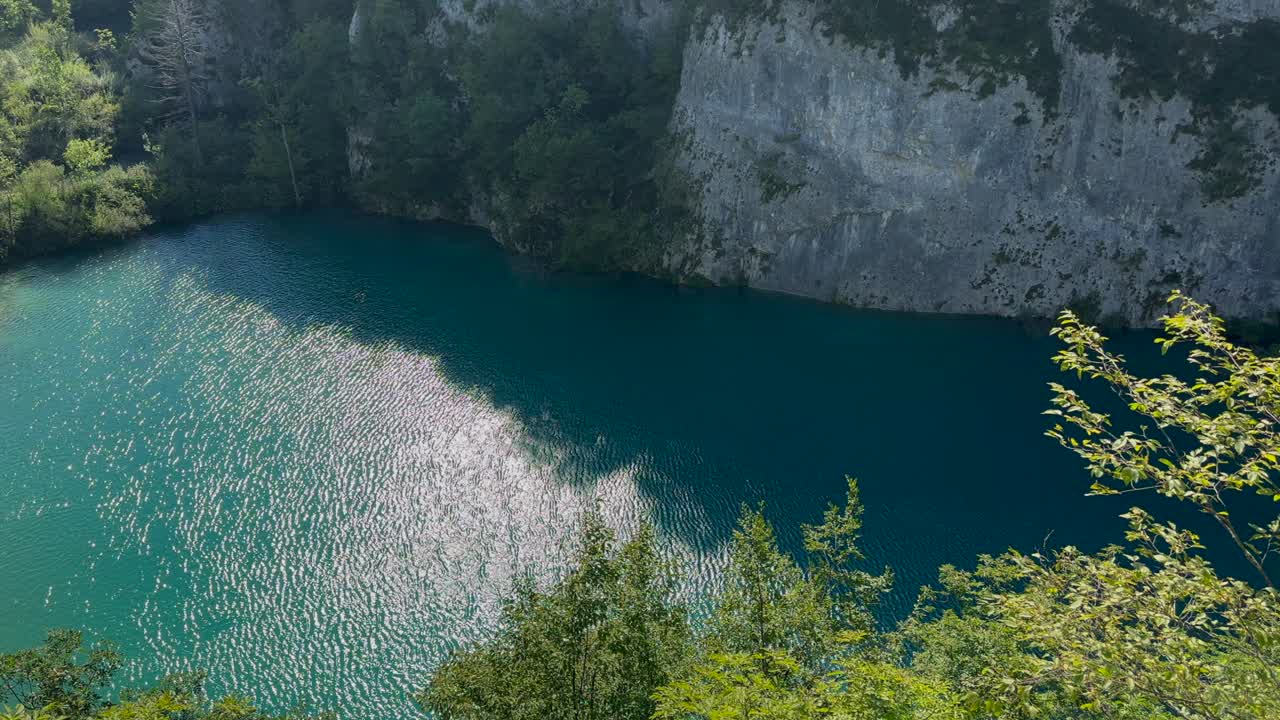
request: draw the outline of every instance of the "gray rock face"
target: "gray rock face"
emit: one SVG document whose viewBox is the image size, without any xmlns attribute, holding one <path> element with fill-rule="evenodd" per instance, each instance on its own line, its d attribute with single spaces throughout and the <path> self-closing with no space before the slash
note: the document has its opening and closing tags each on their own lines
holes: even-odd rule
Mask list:
<svg viewBox="0 0 1280 720">
<path fill-rule="evenodd" d="M 905 79 L 891 57 L 830 41 L 813 28 L 806 3 L 788 3 L 777 27 L 765 27 L 746 45 L 716 24 L 688 45 L 674 125 L 685 141 L 682 163 L 701 182 L 702 238 L 676 243 L 665 261 L 676 272 L 870 308 L 1006 315 L 1051 315 L 1074 301 L 1129 324 L 1149 324 L 1171 289 L 1186 289 L 1230 316 L 1259 317 L 1280 307 L 1279 176 L 1273 165 L 1253 192 L 1228 204 L 1206 204 L 1189 162 L 1200 150 L 1198 139 L 1174 132 L 1191 117 L 1186 100 L 1136 102 L 1119 97 L 1113 83 L 1114 60 L 1082 52 L 1059 35 L 1056 42 L 1064 63 L 1062 95 L 1057 118 L 1044 118 L 1039 100 L 1018 83 L 981 100 L 964 91 L 929 91 L 929 72 Z M 1275 0 L 1220 0 L 1215 15 L 1236 20 L 1280 14 Z M 1247 115 L 1255 138 L 1277 131 L 1275 119 L 1263 110 Z"/>
<path fill-rule="evenodd" d="M 1069 304 L 1084 307 L 1108 319 L 1133 325 L 1151 324 L 1172 289 L 1189 291 L 1230 317 L 1261 318 L 1280 309 L 1280 170 L 1271 162 L 1251 193 L 1227 203 L 1208 203 L 1188 163 L 1202 151 L 1200 139 L 1176 130 L 1191 119 L 1191 102 L 1178 96 L 1166 102 L 1122 98 L 1115 87 L 1116 60 L 1082 51 L 1067 40 L 1073 4 L 1062 0 L 1053 38 L 1062 62 L 1062 87 L 1056 115 L 1046 117 L 1041 102 L 1020 80 L 982 98 L 965 89 L 937 90 L 930 70 L 905 78 L 891 56 L 830 40 L 815 29 L 809 1 L 786 0 L 775 24 L 746 29 L 746 42 L 716 21 L 689 42 L 672 127 L 683 147 L 678 161 L 695 181 L 702 232 L 671 240 L 661 270 L 679 277 L 733 283 L 869 308 L 932 312 L 1051 316 Z M 1214 0 L 1183 25 L 1194 32 L 1261 18 L 1280 18 L 1280 0 Z M 670 31 L 671 6 L 668 0 L 620 2 L 624 22 L 640 36 Z M 450 22 L 473 26 L 478 8 L 512 1 L 556 9 L 599 0 L 441 0 L 442 13 Z M 1242 112 L 1245 130 L 1267 148 L 1280 132 L 1276 118 L 1261 108 Z M 468 221 L 485 224 L 503 241 L 498 198 L 477 190 Z M 349 147 L 353 175 L 368 170 L 366 130 L 353 127 Z M 363 24 L 358 10 L 350 29 L 354 39 Z M 423 207 L 416 216 L 437 217 L 437 208 Z"/>
<path fill-rule="evenodd" d="M 1210 3 L 1204 15 L 1203 26 L 1207 27 L 1232 21 L 1237 22 L 1247 22 L 1251 20 L 1262 18 L 1280 18 L 1280 3 L 1275 0 L 1215 0 Z"/>
</svg>

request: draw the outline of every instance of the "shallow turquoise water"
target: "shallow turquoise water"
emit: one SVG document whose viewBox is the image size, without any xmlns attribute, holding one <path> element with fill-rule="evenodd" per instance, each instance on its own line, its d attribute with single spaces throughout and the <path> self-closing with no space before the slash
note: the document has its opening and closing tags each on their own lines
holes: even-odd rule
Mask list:
<svg viewBox="0 0 1280 720">
<path fill-rule="evenodd" d="M 404 717 L 408 695 L 451 648 L 484 636 L 514 572 L 555 572 L 574 516 L 592 498 L 624 529 L 649 518 L 691 570 L 690 596 L 704 597 L 724 563 L 724 545 L 740 504 L 764 499 L 787 536 L 842 494 L 845 474 L 861 477 L 867 510 L 866 545 L 874 567 L 892 563 L 900 580 L 886 616 L 903 611 L 941 563 L 971 564 L 977 553 L 1071 542 L 1092 548 L 1120 538 L 1119 503 L 1082 497 L 1088 482 L 1075 459 L 1043 436 L 1054 345 L 1043 329 L 1001 320 L 856 312 L 801 300 L 733 290 L 684 290 L 637 279 L 548 274 L 502 253 L 476 231 L 328 214 L 294 217 L 242 216 L 163 233 L 106 252 L 28 265 L 0 276 L 0 651 L 36 644 L 49 626 L 78 626 L 117 640 L 134 658 L 128 679 L 197 666 L 213 671 L 215 689 L 248 691 L 269 708 L 339 709 L 345 717 Z M 1149 354 L 1150 335 L 1134 334 L 1116 341 L 1133 355 Z"/>
</svg>

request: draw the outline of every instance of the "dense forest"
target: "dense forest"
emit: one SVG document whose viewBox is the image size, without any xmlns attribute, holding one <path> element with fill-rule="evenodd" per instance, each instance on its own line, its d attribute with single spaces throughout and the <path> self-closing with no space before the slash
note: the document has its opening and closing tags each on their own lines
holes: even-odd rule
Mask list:
<svg viewBox="0 0 1280 720">
<path fill-rule="evenodd" d="M 371 3 L 357 33 L 350 26 L 354 4 L 348 0 L 301 0 L 267 3 L 152 0 L 37 6 L 25 0 L 0 2 L 3 134 L 0 138 L 0 246 L 14 256 L 32 255 L 92 238 L 126 235 L 153 221 L 179 220 L 233 209 L 353 203 L 383 212 L 468 218 L 468 203 L 477 190 L 502 198 L 500 223 L 523 248 L 558 261 L 608 267 L 631 263 L 686 215 L 676 173 L 662 171 L 662 152 L 680 70 L 680 37 L 645 47 L 628 36 L 608 6 L 539 15 L 511 6 L 490 12 L 482 35 L 444 22 L 434 2 L 391 0 Z M 352 177 L 348 128 L 364 138 L 356 165 L 367 169 Z"/>
<path fill-rule="evenodd" d="M 12 260 L 97 238 L 126 236 L 149 224 L 244 208 L 350 205 L 382 213 L 481 222 L 512 246 L 560 265 L 654 270 L 670 238 L 700 236 L 698 182 L 676 162 L 682 139 L 671 123 L 687 37 L 720 17 L 743 44 L 770 41 L 752 34 L 760 19 L 779 20 L 780 0 L 675 0 L 651 4 L 606 0 L 578 3 L 462 3 L 462 15 L 433 0 L 365 0 L 320 0 L 0 0 L 0 252 Z M 1083 49 L 1119 58 L 1117 83 L 1124 97 L 1166 99 L 1180 93 L 1192 102 L 1192 121 L 1176 130 L 1199 138 L 1201 151 L 1192 162 L 1206 202 L 1224 202 L 1248 192 L 1276 153 L 1252 140 L 1236 120 L 1239 112 L 1255 107 L 1280 116 L 1280 87 L 1268 69 L 1280 66 L 1280 24 L 1262 20 L 1222 33 L 1190 32 L 1180 23 L 1203 2 L 1149 3 L 1088 0 L 1075 15 L 1069 40 Z M 1054 6 L 1048 1 L 965 0 L 954 5 L 955 21 L 942 27 L 934 0 L 853 3 L 813 0 L 818 31 L 847 44 L 891 54 L 904 75 L 930 72 L 933 87 L 989 96 L 998 86 L 1021 82 L 1041 101 L 1045 122 L 1053 119 L 1059 105 L 1061 60 L 1053 42 Z M 767 197 L 785 196 L 796 189 L 765 164 L 756 170 Z M 1032 122 L 1026 109 L 1014 122 Z"/>
<path fill-rule="evenodd" d="M 696 615 L 677 592 L 682 567 L 668 561 L 652 528 L 642 527 L 624 541 L 593 511 L 581 516 L 574 558 L 558 582 L 517 581 L 488 640 L 455 652 L 420 688 L 407 688 L 427 716 L 445 719 L 719 720 L 841 718 L 852 720 L 1263 720 L 1280 717 L 1280 597 L 1274 585 L 1280 518 L 1254 525 L 1236 515 L 1241 508 L 1273 512 L 1280 499 L 1280 361 L 1231 344 L 1208 307 L 1175 294 L 1160 344 L 1188 364 L 1179 376 L 1137 377 L 1097 331 L 1066 311 L 1055 332 L 1062 342 L 1057 365 L 1119 394 L 1129 409 L 1116 417 L 1093 408 L 1076 390 L 1054 383 L 1049 434 L 1082 460 L 1093 480 L 1093 494 L 1145 493 L 1171 499 L 1204 515 L 1208 531 L 1198 535 L 1135 505 L 1125 535 L 1095 554 L 1069 547 L 978 558 L 973 571 L 944 566 L 908 616 L 889 628 L 876 618 L 876 603 L 894 583 L 891 569 L 871 569 L 859 549 L 862 514 L 857 482 L 849 481 L 847 499 L 802 529 L 803 553 L 785 552 L 765 507 L 744 507 L 729 544 L 730 562 L 708 616 Z M 105 719 L 171 720 L 265 718 L 245 697 L 208 698 L 203 674 L 174 675 L 149 688 L 120 690 L 111 683 L 122 657 L 107 643 L 87 644 L 77 631 L 57 631 L 41 647 L 0 656 L 0 718 L 7 720 Z M 1206 557 L 1241 557 L 1246 578 L 1221 577 Z M 1034 479 L 1035 468 L 1009 468 Z"/>
</svg>

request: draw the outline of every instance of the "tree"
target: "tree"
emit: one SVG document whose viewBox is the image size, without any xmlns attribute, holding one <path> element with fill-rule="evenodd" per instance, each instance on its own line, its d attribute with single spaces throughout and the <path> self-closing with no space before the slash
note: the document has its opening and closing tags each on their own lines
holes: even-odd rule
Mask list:
<svg viewBox="0 0 1280 720">
<path fill-rule="evenodd" d="M 74 32 L 74 27 L 72 17 L 71 0 L 51 0 L 51 17 L 54 25 L 69 35 Z"/>
<path fill-rule="evenodd" d="M 290 137 L 302 159 L 298 171 L 304 199 L 321 202 L 337 202 L 346 188 L 348 175 L 347 130 L 350 116 L 351 84 L 346 26 L 332 20 L 313 20 L 292 35 L 284 50 L 281 65 L 281 104 L 289 121 Z"/>
<path fill-rule="evenodd" d="M 118 106 L 112 92 L 110 74 L 96 71 L 64 41 L 65 31 L 48 23 L 40 23 L 31 27 L 26 37 L 13 48 L 0 52 L 0 156 L 7 156 L 19 162 L 59 158 L 72 139 L 97 139 L 110 145 Z"/>
<path fill-rule="evenodd" d="M 300 206 L 308 201 L 328 201 L 336 198 L 344 187 L 347 173 L 346 127 L 348 92 L 347 39 L 345 30 L 331 20 L 313 20 L 293 34 L 281 50 L 267 56 L 267 60 L 245 84 L 254 90 L 261 110 L 254 124 L 254 152 L 248 171 L 251 180 L 261 183 L 268 204 Z M 396 137 L 415 132 L 413 127 L 397 128 Z M 278 188 L 287 184 L 290 190 L 287 203 Z"/>
<path fill-rule="evenodd" d="M 29 709 L 20 704 L 15 707 L 9 708 L 0 708 L 0 720 L 66 720 L 66 717 L 58 714 L 51 708 Z"/>
<path fill-rule="evenodd" d="M 810 666 L 820 663 L 825 653 L 826 643 L 835 631 L 827 598 L 819 585 L 808 578 L 793 558 L 779 549 L 773 525 L 766 520 L 761 508 L 753 509 L 744 507 L 731 543 L 729 567 L 726 572 L 724 588 L 717 599 L 716 609 L 709 622 L 709 631 L 706 643 L 713 653 L 744 653 L 763 657 L 768 653 L 778 652 L 797 658 Z"/>
<path fill-rule="evenodd" d="M 101 168 L 110 158 L 110 149 L 101 141 L 94 139 L 85 140 L 77 139 L 72 139 L 68 144 L 63 157 L 67 166 L 76 174 L 83 174 Z"/>
<path fill-rule="evenodd" d="M 31 0 L 0 0 L 0 39 L 7 35 L 20 35 L 35 18 L 38 12 Z"/>
<path fill-rule="evenodd" d="M 890 587 L 892 574 L 874 576 L 855 568 L 862 556 L 856 545 L 862 512 L 857 482 L 849 478 L 845 506 L 829 506 L 821 524 L 803 527 L 809 563 L 804 567 L 779 548 L 774 530 L 760 509 L 744 508 L 731 543 L 729 569 L 697 658 L 670 683 L 658 691 L 656 717 L 662 720 L 697 720 L 806 719 L 828 714 L 861 719 L 912 718 L 915 705 L 935 705 L 950 712 L 956 707 L 941 684 L 926 680 L 906 681 L 904 672 L 876 659 L 871 638 L 875 631 L 869 610 Z M 883 688 L 870 685 L 870 678 L 879 678 Z M 938 713 L 937 718 L 959 717 Z"/>
<path fill-rule="evenodd" d="M 0 720 L 286 720 L 334 720 L 328 716 L 312 717 L 295 712 L 280 718 L 259 711 L 249 697 L 232 694 L 212 701 L 205 692 L 207 674 L 202 671 L 170 674 L 149 687 L 113 689 L 112 681 L 124 658 L 108 644 L 98 644 L 85 649 L 81 632 L 69 630 L 51 631 L 43 646 L 0 656 L 0 703 L 18 699 L 17 705 L 0 706 Z"/>
<path fill-rule="evenodd" d="M 250 176 L 269 181 L 277 174 L 276 168 L 282 164 L 286 171 L 294 207 L 301 208 L 304 197 L 299 186 L 293 151 L 289 140 L 287 110 L 280 96 L 279 80 L 253 78 L 249 83 L 259 93 L 263 110 L 255 125 L 254 152 L 248 171 Z M 283 151 L 283 163 L 275 162 L 277 148 Z"/>
<path fill-rule="evenodd" d="M 41 160 L 32 163 L 23 168 L 10 192 L 10 199 L 13 204 L 11 211 L 14 216 L 15 236 L 27 243 L 37 242 L 55 244 L 72 235 L 74 231 L 66 189 L 64 168 L 47 160 Z"/>
<path fill-rule="evenodd" d="M 75 199 L 88 219 L 79 221 L 82 226 L 87 225 L 87 232 L 99 237 L 110 238 L 128 237 L 150 225 L 152 220 L 146 207 L 154 192 L 154 179 L 148 167 L 141 165 L 135 165 L 126 169 L 116 166 L 109 167 L 80 182 Z"/>
<path fill-rule="evenodd" d="M 1091 492 L 1102 495 L 1148 491 L 1189 503 L 1216 522 L 1268 587 L 1275 587 L 1268 567 L 1280 551 L 1280 515 L 1266 524 L 1240 527 L 1229 503 L 1233 494 L 1248 493 L 1280 504 L 1280 484 L 1275 476 L 1280 467 L 1280 358 L 1264 358 L 1227 340 L 1222 319 L 1215 317 L 1207 306 L 1175 293 L 1169 299 L 1177 311 L 1164 319 L 1165 337 L 1157 340 L 1163 352 L 1188 346 L 1187 359 L 1196 378 L 1191 381 L 1169 374 L 1156 378 L 1139 378 L 1126 369 L 1123 358 L 1105 349 L 1105 337 L 1067 310 L 1054 332 L 1067 346 L 1054 358 L 1063 370 L 1106 382 L 1145 423 L 1136 430 L 1114 431 L 1111 415 L 1093 410 L 1075 391 L 1054 382 L 1054 409 L 1047 412 L 1063 420 L 1048 433 L 1085 460 L 1095 481 Z"/>
<path fill-rule="evenodd" d="M 846 720 L 961 720 L 969 715 L 946 685 L 892 664 L 856 658 L 835 658 L 826 672 L 812 680 L 795 659 L 781 653 L 717 655 L 695 668 L 691 676 L 659 689 L 655 720 L 809 720 L 826 716 Z"/>
<path fill-rule="evenodd" d="M 823 714 L 818 695 L 805 685 L 806 672 L 796 660 L 783 652 L 766 651 L 754 653 L 711 654 L 679 679 L 659 689 L 656 695 L 657 706 L 654 715 L 655 720 L 761 720 L 808 720 Z"/>
<path fill-rule="evenodd" d="M 152 0 L 140 6 L 135 17 L 136 48 L 139 56 L 152 72 L 151 87 L 159 93 L 156 100 L 161 106 L 161 119 L 181 118 L 189 130 L 198 164 L 204 164 L 199 135 L 200 110 L 210 77 L 208 66 L 210 55 L 208 40 L 211 28 L 201 0 Z"/>
<path fill-rule="evenodd" d="M 514 598 L 505 606 L 498 634 L 490 643 L 456 654 L 440 668 L 417 698 L 421 706 L 443 720 L 574 718 L 584 720 L 645 720 L 654 712 L 653 694 L 687 653 L 688 631 L 685 608 L 675 600 L 674 576 L 658 554 L 653 529 L 645 527 L 619 549 L 614 534 L 594 511 L 584 514 L 579 531 L 579 546 L 572 571 L 547 591 L 539 591 L 530 580 L 518 584 Z"/>
<path fill-rule="evenodd" d="M 760 509 L 744 508 L 732 541 L 725 585 L 709 623 L 708 646 L 715 652 L 758 654 L 783 651 L 807 667 L 816 668 L 830 659 L 833 649 L 869 636 L 875 629 L 869 611 L 891 587 L 892 573 L 875 576 L 855 567 L 862 557 L 856 545 L 863 511 L 857 481 L 848 478 L 845 505 L 827 507 L 822 524 L 802 527 L 809 564 L 805 568 L 779 549 L 773 527 Z"/>
<path fill-rule="evenodd" d="M 112 645 L 101 642 L 85 649 L 83 635 L 78 631 L 58 630 L 49 632 L 42 647 L 0 655 L 0 697 L 6 703 L 10 702 L 33 708 L 49 708 L 54 712 L 78 717 L 92 713 L 104 703 L 105 691 L 123 659 Z"/>
<path fill-rule="evenodd" d="M 1055 333 L 1067 346 L 1057 357 L 1063 370 L 1103 381 L 1127 401 L 1129 411 L 1153 423 L 1122 431 L 1113 429 L 1111 415 L 1093 409 L 1078 392 L 1055 382 L 1052 415 L 1062 420 L 1048 433 L 1085 460 L 1095 479 L 1094 494 L 1152 491 L 1186 502 L 1212 517 L 1257 572 L 1263 587 L 1220 576 L 1203 556 L 1202 537 L 1133 508 L 1124 516 L 1130 523 L 1124 542 L 1090 555 L 1072 547 L 1026 555 L 1012 551 L 998 558 L 983 557 L 973 573 L 943 568 L 940 591 L 927 593 L 898 634 L 916 671 L 951 684 L 975 711 L 994 717 L 1148 718 L 1198 720 L 1258 720 L 1280 716 L 1280 598 L 1266 571 L 1275 534 L 1274 522 L 1244 536 L 1225 503 L 1232 492 L 1253 492 L 1275 502 L 1273 418 L 1280 414 L 1280 363 L 1232 344 L 1207 306 L 1175 294 L 1160 343 L 1165 352 L 1184 346 L 1195 381 L 1171 375 L 1142 379 L 1127 371 L 1123 359 L 1107 350 L 1102 335 L 1067 311 Z"/>
<path fill-rule="evenodd" d="M 866 559 L 859 547 L 863 510 L 858 482 L 848 477 L 845 503 L 841 506 L 829 505 L 820 524 L 802 526 L 804 548 L 810 562 L 810 576 L 821 586 L 831 599 L 833 621 L 844 631 L 870 635 L 874 630 L 874 619 L 871 612 L 892 588 L 894 575 L 888 566 L 880 575 L 873 575 L 858 566 Z"/>
</svg>

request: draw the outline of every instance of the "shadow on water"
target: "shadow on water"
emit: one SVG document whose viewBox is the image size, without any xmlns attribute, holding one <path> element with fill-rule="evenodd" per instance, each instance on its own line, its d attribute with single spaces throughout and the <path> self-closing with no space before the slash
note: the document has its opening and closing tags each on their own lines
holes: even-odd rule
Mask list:
<svg viewBox="0 0 1280 720">
<path fill-rule="evenodd" d="M 236 216 L 143 240 L 172 278 L 197 272 L 215 292 L 255 303 L 292 327 L 337 326 L 364 344 L 388 343 L 436 358 L 451 384 L 481 392 L 492 404 L 516 416 L 537 445 L 560 449 L 558 479 L 587 486 L 615 472 L 632 472 L 659 525 L 704 551 L 725 542 L 740 503 L 766 500 L 788 543 L 797 543 L 797 523 L 817 519 L 825 503 L 840 499 L 846 474 L 860 477 L 867 511 L 865 539 L 872 564 L 892 564 L 900 578 L 891 606 L 901 613 L 943 562 L 970 566 L 976 554 L 1051 545 L 1077 544 L 1089 550 L 1120 540 L 1126 499 L 1084 497 L 1089 480 L 1076 459 L 1043 435 L 1055 344 L 1047 335 L 1005 320 L 858 312 L 792 298 L 722 289 L 688 290 L 642 279 L 550 273 L 505 254 L 480 230 L 326 213 L 297 216 Z M 1131 333 L 1114 342 L 1135 359 L 1154 355 L 1148 333 Z M 705 522 L 676 522 L 693 512 Z"/>
</svg>

